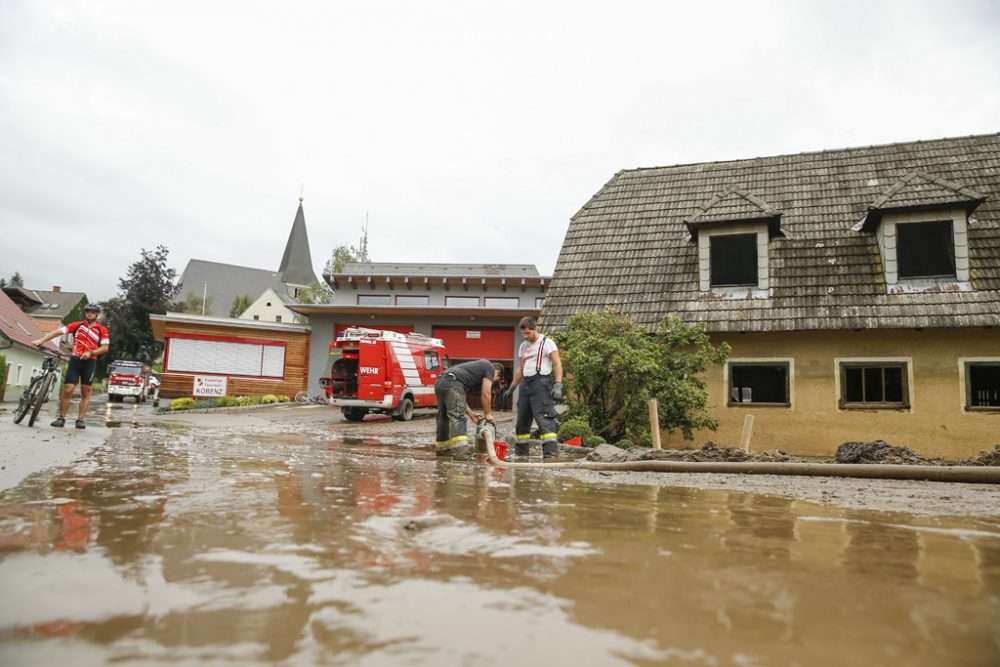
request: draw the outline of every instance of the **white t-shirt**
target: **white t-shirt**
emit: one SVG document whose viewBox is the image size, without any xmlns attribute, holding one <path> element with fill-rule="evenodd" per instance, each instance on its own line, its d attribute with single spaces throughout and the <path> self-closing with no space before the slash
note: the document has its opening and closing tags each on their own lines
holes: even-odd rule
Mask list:
<svg viewBox="0 0 1000 667">
<path fill-rule="evenodd" d="M 519 351 L 519 357 L 523 376 L 528 377 L 533 376 L 540 372 L 544 375 L 550 375 L 552 371 L 551 353 L 558 349 L 554 341 L 546 336 L 540 335 L 533 344 L 526 340 L 522 342 Z"/>
</svg>

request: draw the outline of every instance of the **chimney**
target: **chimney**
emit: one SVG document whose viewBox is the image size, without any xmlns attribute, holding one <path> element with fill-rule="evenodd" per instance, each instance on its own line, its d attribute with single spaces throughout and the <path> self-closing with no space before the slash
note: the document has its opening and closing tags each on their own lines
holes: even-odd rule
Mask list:
<svg viewBox="0 0 1000 667">
<path fill-rule="evenodd" d="M 52 290 L 54 293 L 58 293 L 61 292 L 61 286 L 53 286 Z"/>
</svg>

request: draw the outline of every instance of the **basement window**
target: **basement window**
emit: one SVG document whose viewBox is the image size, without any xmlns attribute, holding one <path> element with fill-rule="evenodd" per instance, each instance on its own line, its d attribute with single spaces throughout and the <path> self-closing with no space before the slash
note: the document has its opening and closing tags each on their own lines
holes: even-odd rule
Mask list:
<svg viewBox="0 0 1000 667">
<path fill-rule="evenodd" d="M 965 366 L 966 392 L 966 410 L 1000 410 L 1000 360 L 985 362 L 967 362 Z"/>
<path fill-rule="evenodd" d="M 757 233 L 747 234 L 736 234 L 714 235 L 710 237 L 710 283 L 712 287 L 737 286 L 758 286 L 757 247 Z"/>
<path fill-rule="evenodd" d="M 786 361 L 774 362 L 730 362 L 728 366 L 729 374 L 729 385 L 728 406 L 735 406 L 743 404 L 753 404 L 759 406 L 781 406 L 786 407 L 790 405 L 790 363 Z"/>
<path fill-rule="evenodd" d="M 915 222 L 896 225 L 897 243 L 898 273 L 900 279 L 943 277 L 954 278 L 956 274 L 954 238 L 953 229 L 951 220 L 941 221 Z"/>
<path fill-rule="evenodd" d="M 841 386 L 840 407 L 846 409 L 909 409 L 909 401 L 907 379 L 907 364 L 902 362 L 859 362 L 841 363 Z"/>
</svg>

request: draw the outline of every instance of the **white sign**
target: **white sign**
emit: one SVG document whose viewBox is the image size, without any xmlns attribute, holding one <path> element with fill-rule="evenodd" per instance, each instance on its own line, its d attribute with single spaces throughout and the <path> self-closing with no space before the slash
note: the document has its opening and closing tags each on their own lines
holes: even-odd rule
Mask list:
<svg viewBox="0 0 1000 667">
<path fill-rule="evenodd" d="M 481 332 L 479 331 L 473 331 L 469 330 L 471 331 L 466 331 L 466 338 L 469 339 L 480 339 L 481 337 Z"/>
<path fill-rule="evenodd" d="M 227 395 L 227 385 L 228 377 L 224 376 L 194 376 L 194 397 L 222 397 Z"/>
</svg>

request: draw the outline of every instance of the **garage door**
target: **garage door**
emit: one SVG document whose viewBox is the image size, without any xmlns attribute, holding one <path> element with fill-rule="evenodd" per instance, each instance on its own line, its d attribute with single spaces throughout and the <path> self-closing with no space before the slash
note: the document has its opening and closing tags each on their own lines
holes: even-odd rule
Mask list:
<svg viewBox="0 0 1000 667">
<path fill-rule="evenodd" d="M 444 340 L 448 357 L 454 360 L 486 358 L 495 361 L 512 361 L 514 354 L 514 329 L 480 329 L 464 327 L 433 327 L 431 336 Z"/>
</svg>

